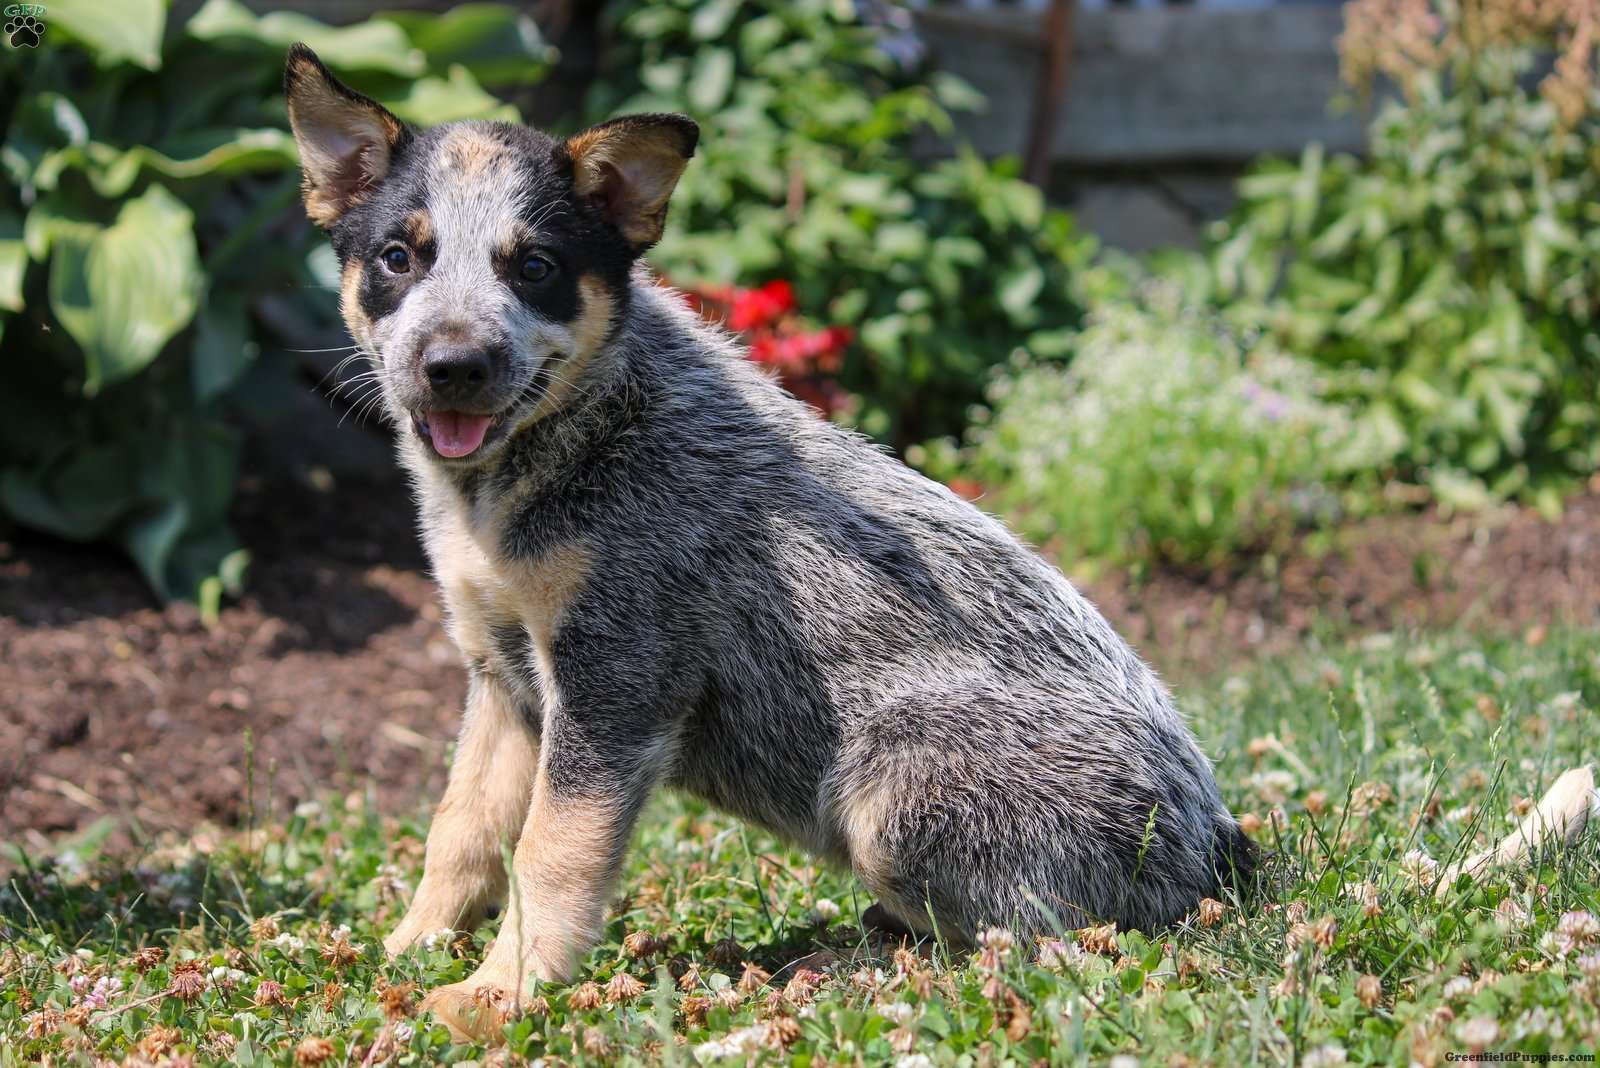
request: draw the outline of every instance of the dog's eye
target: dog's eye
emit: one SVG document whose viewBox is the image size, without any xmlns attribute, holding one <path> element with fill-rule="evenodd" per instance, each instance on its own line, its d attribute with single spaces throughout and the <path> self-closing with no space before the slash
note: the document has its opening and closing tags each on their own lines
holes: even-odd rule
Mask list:
<svg viewBox="0 0 1600 1068">
<path fill-rule="evenodd" d="M 407 273 L 411 267 L 411 262 L 409 254 L 403 247 L 393 246 L 382 252 L 381 259 L 385 267 L 391 272 L 397 274 Z"/>
<path fill-rule="evenodd" d="M 523 280 L 535 283 L 545 280 L 555 271 L 555 264 L 547 257 L 537 254 L 530 254 L 524 260 L 521 267 L 521 276 Z"/>
</svg>

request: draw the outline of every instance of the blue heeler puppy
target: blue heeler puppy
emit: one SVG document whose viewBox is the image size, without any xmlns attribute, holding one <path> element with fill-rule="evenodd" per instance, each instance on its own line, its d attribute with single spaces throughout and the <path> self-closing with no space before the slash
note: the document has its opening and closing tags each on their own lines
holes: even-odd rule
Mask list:
<svg viewBox="0 0 1600 1068">
<path fill-rule="evenodd" d="M 1171 924 L 1250 862 L 1251 848 L 1220 799 L 1210 766 L 1157 678 L 1059 572 L 1021 545 L 1001 524 L 854 434 L 816 418 L 637 265 L 661 233 L 669 195 L 697 145 L 696 124 L 675 114 L 621 117 L 561 141 L 517 125 L 466 121 L 418 131 L 335 80 L 310 50 L 298 45 L 288 56 L 286 89 L 311 218 L 327 229 L 343 268 L 342 310 L 359 348 L 372 358 L 420 503 L 422 532 L 471 681 L 458 753 L 427 842 L 424 879 L 386 949 L 395 955 L 437 928 L 470 928 L 505 901 L 502 931 L 474 976 L 431 994 L 430 1005 L 462 1032 L 494 1031 L 472 1008 L 480 986 L 522 996 L 528 979 L 566 979 L 597 936 L 637 814 L 660 784 L 681 788 L 853 870 L 878 899 L 883 922 L 964 942 L 991 922 L 1030 932 L 1106 921 L 1149 929 Z M 501 845 L 515 841 L 510 888 Z"/>
</svg>

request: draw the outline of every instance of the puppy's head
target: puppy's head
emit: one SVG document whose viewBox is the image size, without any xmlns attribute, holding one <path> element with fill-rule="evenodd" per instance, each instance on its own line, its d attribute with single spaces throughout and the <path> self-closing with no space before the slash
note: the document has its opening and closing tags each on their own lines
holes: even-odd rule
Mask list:
<svg viewBox="0 0 1600 1068">
<path fill-rule="evenodd" d="M 415 434 L 424 452 L 442 464 L 475 464 L 493 456 L 518 429 L 556 409 L 570 396 L 584 363 L 607 338 L 622 308 L 632 262 L 660 237 L 670 194 L 695 147 L 699 129 L 682 115 L 641 115 L 612 120 L 563 141 L 506 123 L 456 122 L 422 132 L 407 126 L 375 102 L 339 83 L 308 48 L 297 44 L 289 53 L 285 81 L 290 121 L 300 150 L 307 214 L 329 232 L 343 268 L 342 310 L 356 343 L 377 359 L 387 410 L 397 424 Z"/>
</svg>

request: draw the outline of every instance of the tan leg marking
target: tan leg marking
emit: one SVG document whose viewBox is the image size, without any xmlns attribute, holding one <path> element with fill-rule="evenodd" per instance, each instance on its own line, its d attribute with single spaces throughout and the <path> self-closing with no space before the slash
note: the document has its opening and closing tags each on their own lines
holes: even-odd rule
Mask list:
<svg viewBox="0 0 1600 1068">
<path fill-rule="evenodd" d="M 524 820 L 537 771 L 538 747 L 534 735 L 491 678 L 475 684 L 466 709 L 465 722 L 447 787 L 428 833 L 423 877 L 402 921 L 384 943 L 387 954 L 394 956 L 441 927 L 469 931 L 479 923 L 488 907 L 504 897 L 507 883 L 503 853 Z"/>
<path fill-rule="evenodd" d="M 513 706 L 499 681 L 486 675 L 472 687 L 449 783 L 429 831 L 423 879 L 401 924 L 384 944 L 391 956 L 440 927 L 469 929 L 479 923 L 486 908 L 505 894 L 506 878 L 503 851 L 514 841 L 524 823 L 538 767 L 538 743 L 522 709 Z M 450 635 L 469 661 L 484 663 L 490 654 L 493 628 L 518 621 L 505 605 L 502 588 L 484 554 L 459 522 L 451 518 L 430 527 L 425 534 L 447 610 Z"/>
<path fill-rule="evenodd" d="M 556 798 L 541 775 L 513 863 L 514 877 L 504 921 L 487 957 L 473 974 L 464 981 L 433 990 L 422 1005 L 436 1014 L 459 1040 L 496 1041 L 503 1021 L 499 1012 L 485 1009 L 491 1002 L 513 1008 L 527 997 L 530 980 L 561 982 L 570 978 L 580 957 L 596 942 L 602 929 L 608 895 L 616 879 L 626 835 L 617 806 L 595 801 Z"/>
</svg>

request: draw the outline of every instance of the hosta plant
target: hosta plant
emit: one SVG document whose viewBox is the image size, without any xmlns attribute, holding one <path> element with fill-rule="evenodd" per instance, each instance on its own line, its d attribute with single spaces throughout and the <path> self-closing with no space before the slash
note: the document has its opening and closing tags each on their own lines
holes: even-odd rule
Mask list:
<svg viewBox="0 0 1600 1068">
<path fill-rule="evenodd" d="M 48 5 L 48 24 L 39 48 L 0 48 L 0 363 L 7 367 L 7 386 L 0 394 L 0 512 L 18 523 L 77 540 L 111 539 L 126 549 L 159 595 L 202 598 L 212 606 L 224 586 L 236 582 L 245 561 L 227 524 L 239 440 L 229 414 L 258 401 L 293 361 L 259 358 L 276 347 L 254 312 L 262 296 L 292 291 L 309 305 L 332 300 L 307 258 L 316 244 L 298 206 L 296 157 L 279 90 L 285 49 L 303 39 L 352 82 L 412 122 L 516 115 L 485 89 L 538 78 L 549 56 L 530 20 L 505 7 L 467 4 L 441 16 L 394 15 L 339 30 L 294 13 L 256 16 L 236 0 L 208 0 L 181 24 L 172 24 L 165 0 L 59 0 Z"/>
</svg>

